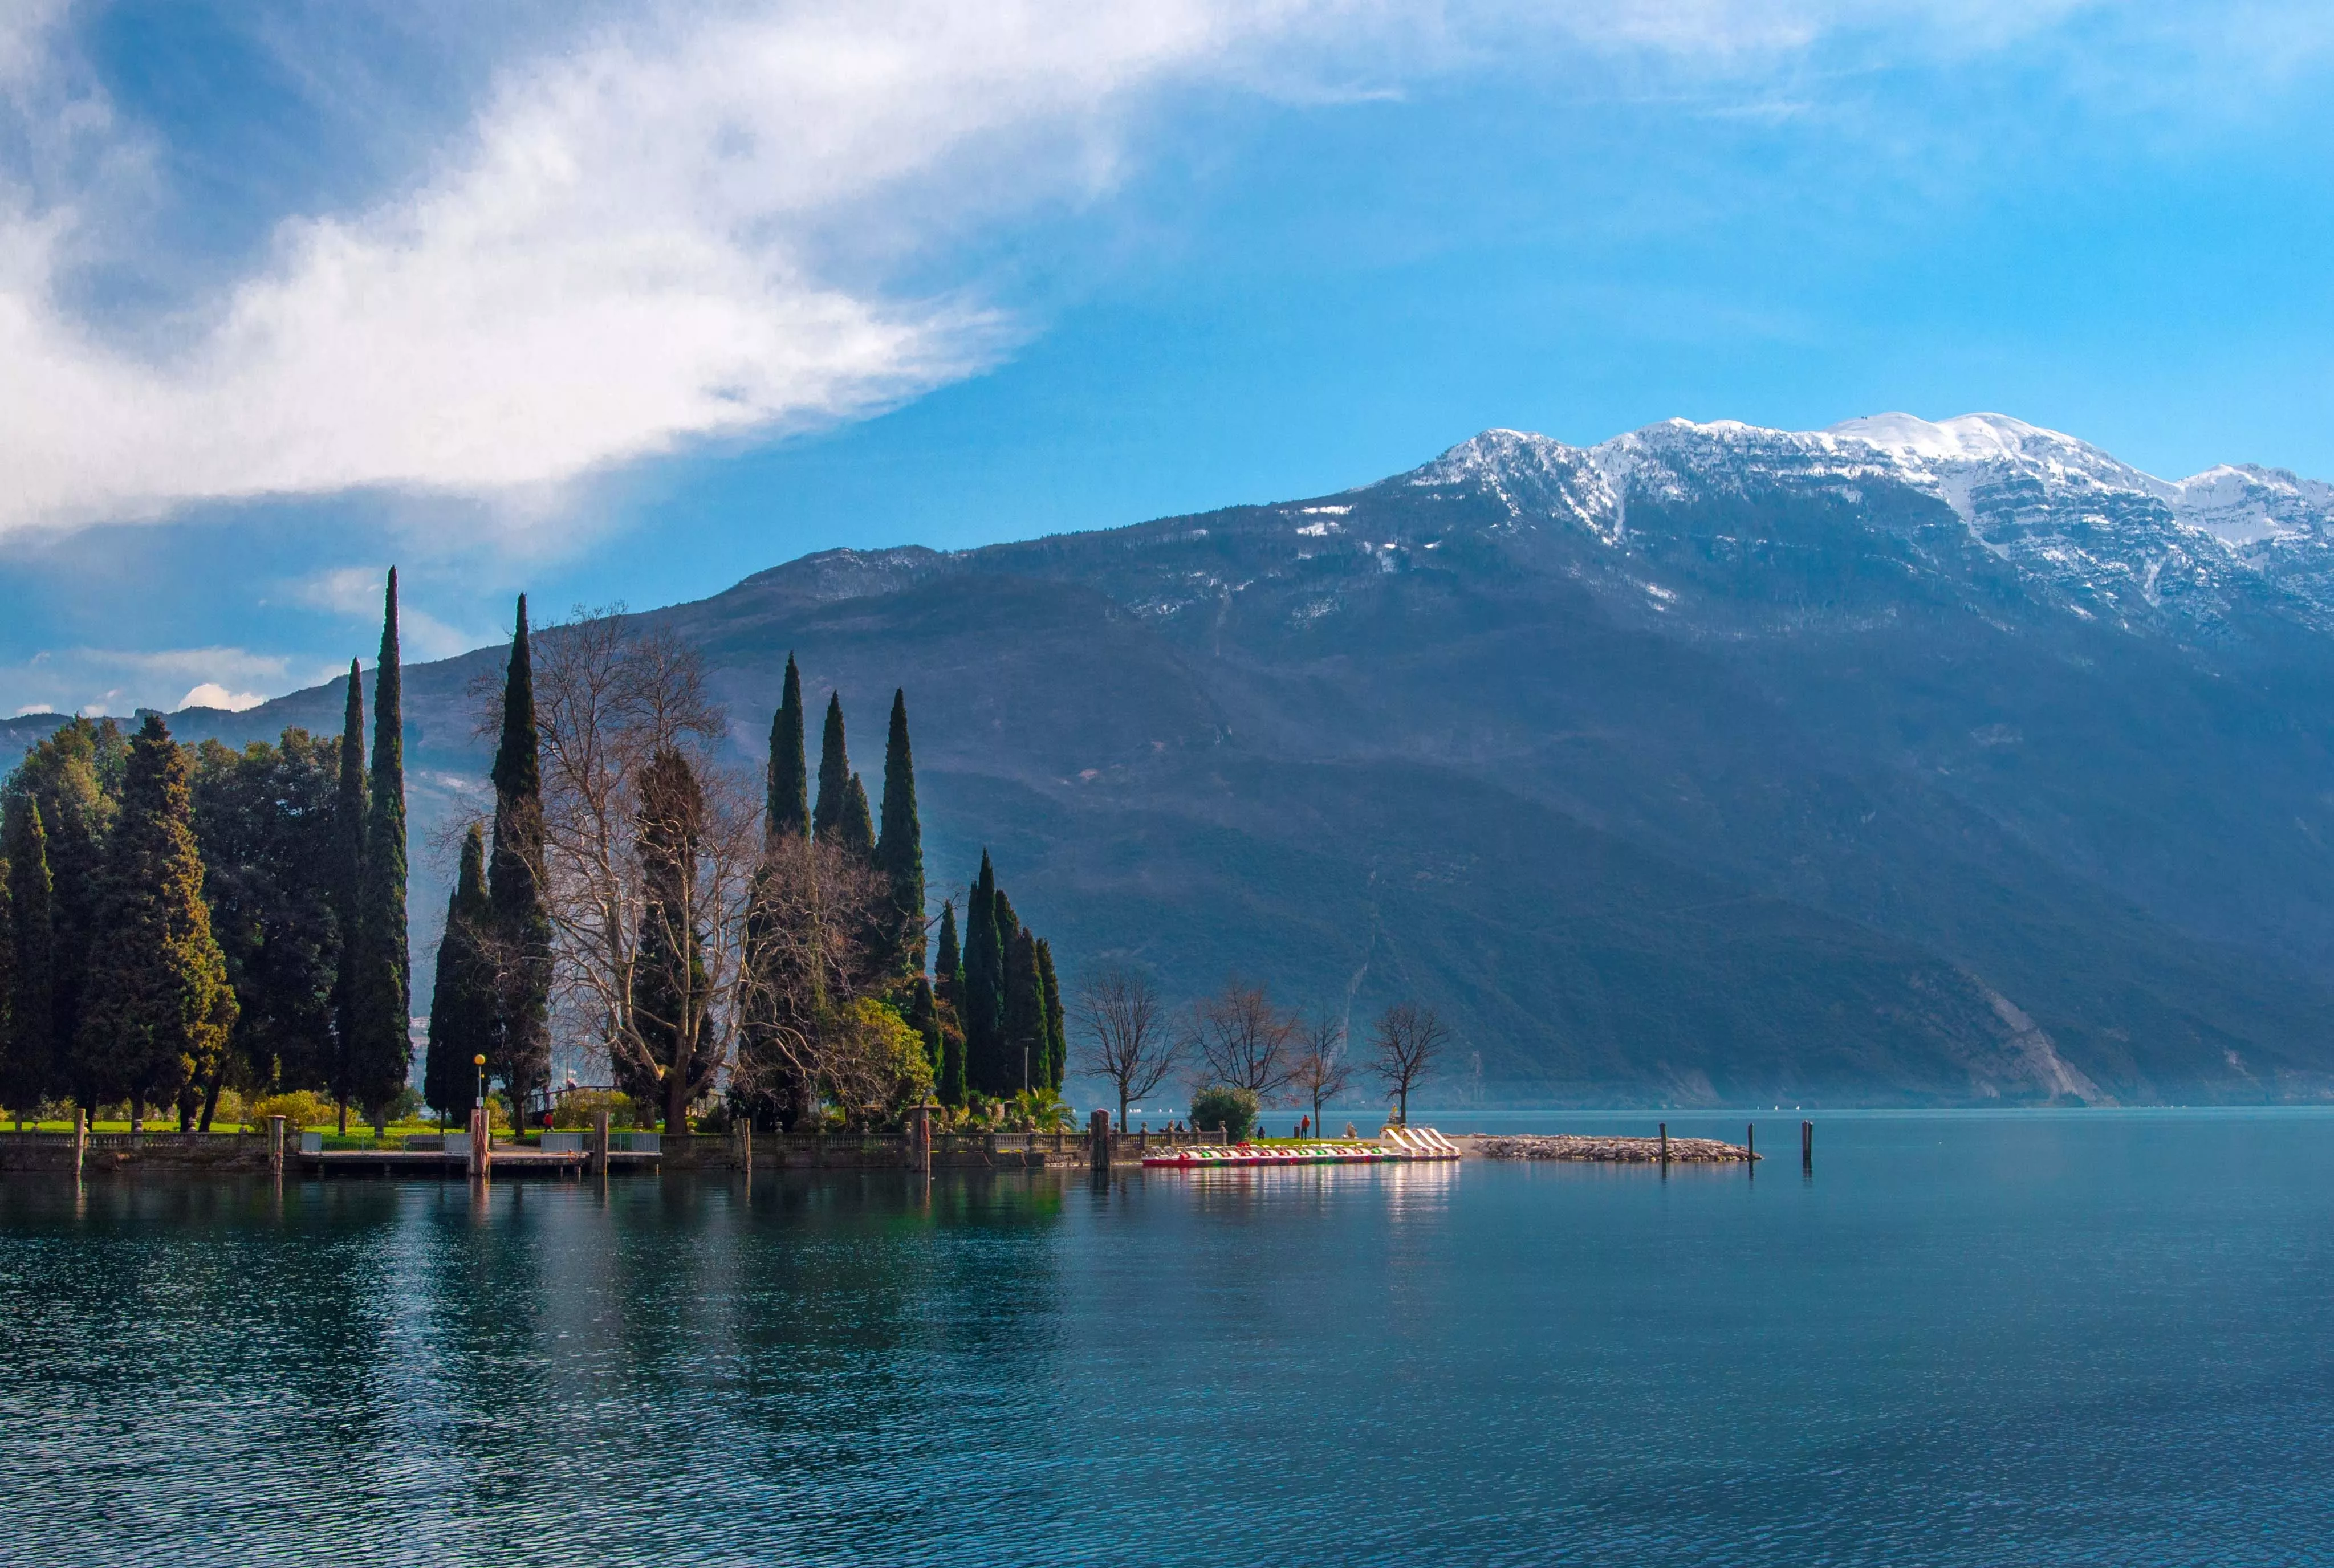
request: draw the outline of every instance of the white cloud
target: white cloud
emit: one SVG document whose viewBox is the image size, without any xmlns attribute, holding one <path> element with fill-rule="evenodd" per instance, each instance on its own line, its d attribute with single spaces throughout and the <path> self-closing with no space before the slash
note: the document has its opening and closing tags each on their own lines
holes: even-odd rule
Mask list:
<svg viewBox="0 0 2334 1568">
<path fill-rule="evenodd" d="M 216 646 L 193 649 L 136 650 L 82 648 L 64 651 L 57 659 L 163 679 L 173 678 L 248 682 L 280 681 L 290 676 L 290 659 L 230 646 Z"/>
<path fill-rule="evenodd" d="M 261 694 L 232 691 L 215 682 L 203 682 L 188 690 L 177 706 L 180 709 L 198 707 L 238 712 L 259 706 L 268 698 Z"/>
<path fill-rule="evenodd" d="M 76 211 L 19 209 L 0 233 L 1 526 L 158 514 L 184 500 L 385 486 L 479 493 L 547 486 L 694 438 L 795 428 L 863 413 L 985 365 L 1003 343 L 1006 323 L 973 304 L 833 279 L 846 237 L 888 227 L 912 246 L 916 217 L 863 216 L 886 201 L 962 212 L 1094 178 L 1108 111 L 1166 73 L 1212 61 L 1321 5 L 1181 0 L 1107 8 L 1043 0 L 980 8 L 914 0 L 905 4 L 738 6 L 598 38 L 548 63 L 509 72 L 458 153 L 401 197 L 362 215 L 288 220 L 265 266 L 234 290 L 199 336 L 167 362 L 141 360 L 108 344 L 58 304 Z M 881 263 L 863 247 L 847 258 L 857 271 Z"/>
<path fill-rule="evenodd" d="M 665 5 L 506 67 L 464 133 L 395 196 L 364 210 L 287 217 L 265 260 L 222 296 L 184 313 L 195 325 L 173 351 L 127 348 L 70 309 L 76 268 L 119 207 L 99 189 L 145 167 L 94 89 L 34 81 L 57 49 L 63 0 L 18 0 L 0 22 L 0 90 L 78 129 L 28 139 L 79 148 L 42 179 L 0 183 L 0 530 L 165 514 L 183 502 L 377 487 L 532 501 L 538 524 L 569 482 L 611 465 L 709 438 L 786 431 L 864 414 L 992 363 L 1020 329 L 977 301 L 902 283 L 912 261 L 979 219 L 1111 184 L 1124 129 L 1152 93 L 1205 77 L 1278 91 L 1330 68 L 1394 82 L 1528 38 L 1531 50 L 1639 51 L 1731 73 L 1839 36 L 1886 36 L 1940 58 L 2004 46 L 2078 14 L 2119 10 L 2093 0 L 1581 0 L 1554 7 L 1384 0 L 1150 0 L 1126 6 L 1055 0 L 744 0 L 691 8 Z M 2305 46 L 2323 47 L 2323 24 L 2301 21 Z"/>
</svg>

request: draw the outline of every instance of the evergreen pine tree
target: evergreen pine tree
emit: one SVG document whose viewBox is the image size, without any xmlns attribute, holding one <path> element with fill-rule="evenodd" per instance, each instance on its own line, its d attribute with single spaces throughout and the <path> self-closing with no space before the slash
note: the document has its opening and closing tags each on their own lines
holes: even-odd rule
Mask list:
<svg viewBox="0 0 2334 1568">
<path fill-rule="evenodd" d="M 51 1092 L 68 1093 L 93 1111 L 99 1085 L 78 1054 L 79 1024 L 94 942 L 107 839 L 119 811 L 126 747 L 113 720 L 72 719 L 34 746 L 7 782 L 6 796 L 38 803 L 52 880 L 51 1016 Z"/>
<path fill-rule="evenodd" d="M 194 1088 L 213 1071 L 236 1018 L 236 1003 L 202 897 L 202 866 L 192 829 L 188 762 L 158 716 L 149 713 L 130 747 L 121 813 L 108 842 L 92 961 L 77 1048 L 101 1092 L 129 1095 L 135 1106 L 176 1100 L 183 1126 L 193 1119 Z"/>
<path fill-rule="evenodd" d="M 843 714 L 838 693 L 832 693 L 823 732 L 818 791 L 812 821 L 814 834 L 823 842 L 835 832 L 846 811 L 851 781 Z"/>
<path fill-rule="evenodd" d="M 246 1091 L 324 1087 L 334 1030 L 333 995 L 340 965 L 338 929 L 333 909 L 339 844 L 335 814 L 339 745 L 290 726 L 276 744 L 252 742 L 238 751 L 209 739 L 194 750 L 193 818 L 212 926 L 237 996 L 239 1017 L 219 1072 L 203 1085 L 201 1128 L 208 1131 L 220 1092 L 229 1082 Z"/>
<path fill-rule="evenodd" d="M 0 937 L 8 953 L 5 1035 L 0 1037 L 0 1101 L 17 1112 L 19 1121 L 57 1085 L 59 1055 L 54 1035 L 53 963 L 54 957 L 53 887 L 48 861 L 46 835 L 37 799 L 24 794 L 10 797 L 5 803 L 5 823 L 0 823 L 0 854 L 5 857 L 7 923 Z"/>
<path fill-rule="evenodd" d="M 891 715 L 884 765 L 881 833 L 876 851 L 876 864 L 889 883 L 892 919 L 890 970 L 902 976 L 921 976 L 925 962 L 925 881 L 912 760 L 903 689 L 897 689 Z"/>
<path fill-rule="evenodd" d="M 412 1056 L 410 1028 L 410 965 L 407 916 L 407 830 L 402 767 L 401 680 L 396 572 L 388 572 L 381 648 L 375 679 L 372 741 L 359 906 L 360 957 L 354 979 L 350 1059 L 347 1064 L 347 1098 L 368 1111 L 378 1130 L 385 1121 L 389 1103 L 409 1082 Z"/>
<path fill-rule="evenodd" d="M 804 710 L 800 678 L 795 658 L 790 651 L 786 668 L 781 705 L 773 718 L 767 783 L 766 835 L 807 838 L 811 832 Z M 839 709 L 833 721 L 840 730 Z"/>
<path fill-rule="evenodd" d="M 449 1120 L 461 1118 L 475 1099 L 477 1081 L 475 1057 L 493 1054 L 498 1041 L 498 1000 L 490 948 L 494 908 L 487 889 L 485 839 L 479 826 L 473 822 L 464 841 L 457 882 L 450 897 L 436 966 L 422 1085 L 424 1101 Z"/>
<path fill-rule="evenodd" d="M 1049 942 L 1041 938 L 1035 942 L 1039 972 L 1045 989 L 1048 1042 L 1048 1065 L 1046 1085 L 1057 1094 L 1065 1082 L 1066 1061 L 1066 1011 L 1054 966 Z"/>
<path fill-rule="evenodd" d="M 13 914 L 14 897 L 10 885 L 10 867 L 5 839 L 5 825 L 0 823 L 0 1106 L 12 1104 L 11 1084 L 18 1076 L 14 1068 L 14 1032 L 13 1024 L 16 948 Z M 17 1109 L 17 1130 L 24 1130 L 23 1098 L 21 1093 L 12 1098 Z"/>
<path fill-rule="evenodd" d="M 338 755 L 338 784 L 333 813 L 333 861 L 330 881 L 330 903 L 339 936 L 333 997 L 333 1039 L 325 1064 L 325 1086 L 339 1106 L 339 1130 L 344 1134 L 356 1054 L 358 976 L 364 960 L 362 929 L 366 796 L 362 691 L 359 664 L 352 659 L 344 707 L 344 725 Z"/>
<path fill-rule="evenodd" d="M 973 887 L 969 903 L 964 960 L 964 1018 L 967 1081 L 969 1089 L 993 1097 L 1009 1092 L 1003 1061 L 1004 954 L 997 917 L 998 899 L 991 861 L 984 849 L 979 878 Z"/>
<path fill-rule="evenodd" d="M 544 835 L 539 738 L 532 680 L 531 641 L 525 594 L 517 599 L 514 638 L 506 668 L 500 736 L 491 775 L 496 794 L 488 884 L 491 941 L 487 948 L 497 973 L 496 1024 L 487 1068 L 510 1091 L 514 1105 L 522 1104 L 529 1089 L 548 1083 L 550 1052 L 547 1011 L 552 964 L 550 923 L 543 895 Z"/>
</svg>

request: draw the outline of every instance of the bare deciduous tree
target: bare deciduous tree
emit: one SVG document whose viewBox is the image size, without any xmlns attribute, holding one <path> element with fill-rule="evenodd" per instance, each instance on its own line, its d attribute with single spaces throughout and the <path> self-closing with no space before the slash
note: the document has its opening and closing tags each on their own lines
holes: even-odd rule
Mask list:
<svg viewBox="0 0 2334 1568">
<path fill-rule="evenodd" d="M 1432 1071 L 1434 1063 L 1450 1040 L 1449 1032 L 1433 1011 L 1412 1002 L 1393 1004 L 1381 1015 L 1374 1028 L 1374 1058 L 1370 1068 L 1397 1100 L 1397 1121 L 1407 1124 L 1407 1094 Z"/>
<path fill-rule="evenodd" d="M 1297 1029 L 1297 1020 L 1275 1007 L 1264 987 L 1233 979 L 1218 994 L 1193 1003 L 1186 1045 L 1197 1057 L 1201 1076 L 1197 1088 L 1219 1084 L 1252 1091 L 1261 1102 L 1271 1101 L 1288 1086 L 1292 1064 L 1288 1045 Z"/>
<path fill-rule="evenodd" d="M 1181 1044 L 1169 1034 L 1163 1008 L 1149 981 L 1139 973 L 1124 968 L 1108 968 L 1082 979 L 1073 1006 L 1085 1045 L 1080 1062 L 1081 1070 L 1109 1080 L 1118 1091 L 1120 1130 L 1124 1131 L 1131 1100 L 1150 1094 L 1172 1072 L 1181 1055 Z"/>
<path fill-rule="evenodd" d="M 1345 1055 L 1346 1032 L 1342 1018 L 1325 1014 L 1314 1016 L 1300 1027 L 1289 1082 L 1292 1089 L 1310 1101 L 1313 1126 L 1318 1135 L 1322 1105 L 1345 1091 L 1350 1080 L 1352 1064 Z"/>
<path fill-rule="evenodd" d="M 541 751 L 543 812 L 541 887 L 554 937 L 554 1010 L 573 1027 L 597 1033 L 618 1078 L 661 1087 L 669 1128 L 685 1126 L 687 1103 L 713 1082 L 735 1043 L 747 896 L 761 851 L 757 796 L 748 783 L 713 766 L 709 756 L 726 719 L 709 694 L 701 659 L 670 631 L 642 628 L 616 611 L 579 611 L 568 623 L 546 629 L 535 641 L 535 692 Z M 641 1010 L 642 940 L 671 944 L 683 955 L 684 995 Z M 500 683 L 489 675 L 475 687 L 482 734 L 500 729 Z M 659 799 L 651 765 L 669 756 L 668 788 Z"/>
<path fill-rule="evenodd" d="M 749 899 L 738 1012 L 743 1030 L 733 1081 L 747 1103 L 772 1107 L 789 1126 L 820 1092 L 850 1111 L 885 1103 L 892 1092 L 893 1073 L 881 1038 L 854 1020 L 867 969 L 857 937 L 888 907 L 890 883 L 863 855 L 834 842 L 778 834 L 768 842 Z"/>
</svg>

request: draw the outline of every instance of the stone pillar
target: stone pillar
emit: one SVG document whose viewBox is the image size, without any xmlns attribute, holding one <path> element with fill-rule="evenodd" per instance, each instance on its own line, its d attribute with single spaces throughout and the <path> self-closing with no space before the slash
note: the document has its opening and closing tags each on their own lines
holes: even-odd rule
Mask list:
<svg viewBox="0 0 2334 1568">
<path fill-rule="evenodd" d="M 1111 1112 L 1099 1109 L 1093 1111 L 1090 1120 L 1090 1159 L 1092 1169 L 1098 1173 L 1107 1173 L 1110 1163 Z"/>
<path fill-rule="evenodd" d="M 603 1179 L 609 1175 L 610 1163 L 609 1155 L 611 1144 L 610 1112 L 603 1108 L 594 1111 L 591 1151 L 591 1169 L 594 1175 Z"/>
<path fill-rule="evenodd" d="M 72 1169 L 77 1180 L 82 1177 L 85 1162 L 89 1133 L 86 1107 L 77 1106 L 74 1112 Z"/>
<path fill-rule="evenodd" d="M 269 1167 L 272 1174 L 279 1178 L 283 1175 L 285 1164 L 286 1119 L 280 1115 L 270 1116 L 268 1134 Z"/>
</svg>

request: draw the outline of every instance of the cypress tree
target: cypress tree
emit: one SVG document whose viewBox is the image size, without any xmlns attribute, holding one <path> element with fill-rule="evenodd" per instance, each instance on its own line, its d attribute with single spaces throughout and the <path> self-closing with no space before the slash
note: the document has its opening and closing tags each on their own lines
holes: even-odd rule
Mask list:
<svg viewBox="0 0 2334 1568">
<path fill-rule="evenodd" d="M 796 992 L 778 967 L 790 961 L 775 940 L 769 890 L 774 879 L 798 873 L 791 855 L 808 842 L 811 833 L 804 710 L 799 669 L 789 653 L 780 704 L 773 718 L 766 784 L 764 859 L 749 894 L 744 962 L 753 969 L 742 1006 L 737 1063 L 728 1095 L 732 1111 L 764 1130 L 794 1125 L 810 1097 L 809 1087 L 778 1045 L 782 1032 L 804 1022 L 787 1017 L 785 997 Z"/>
<path fill-rule="evenodd" d="M 618 1062 L 620 1086 L 636 1099 L 665 1099 L 667 1132 L 685 1132 L 687 1107 L 709 1084 L 714 1064 L 702 1048 L 709 1017 L 710 984 L 703 958 L 705 938 L 691 895 L 704 813 L 701 786 L 680 752 L 668 747 L 660 751 L 641 774 L 639 842 L 644 889 L 632 995 L 636 1032 L 649 1061 Z"/>
<path fill-rule="evenodd" d="M 813 816 L 813 832 L 822 842 L 836 832 L 847 809 L 851 778 L 847 755 L 844 717 L 838 693 L 832 693 L 823 732 L 818 792 Z"/>
<path fill-rule="evenodd" d="M 800 677 L 794 655 L 788 654 L 781 703 L 772 721 L 766 802 L 766 834 L 770 837 L 808 838 L 811 831 L 804 713 Z M 839 709 L 834 717 L 835 727 L 840 730 Z"/>
<path fill-rule="evenodd" d="M 1066 1013 L 1054 966 L 1049 942 L 1042 938 L 1035 942 L 1038 968 L 1045 990 L 1048 1043 L 1048 1068 L 1046 1085 L 1057 1094 L 1065 1082 L 1066 1059 Z"/>
<path fill-rule="evenodd" d="M 868 799 L 861 778 L 854 774 L 848 784 L 842 815 L 834 826 L 834 842 L 863 859 L 872 861 L 875 851 L 874 829 Z"/>
<path fill-rule="evenodd" d="M 928 978 L 919 974 L 911 986 L 908 1022 L 922 1039 L 926 1056 L 935 1085 L 941 1083 L 945 1066 L 944 1039 L 933 989 Z"/>
<path fill-rule="evenodd" d="M 1004 954 L 997 919 L 998 900 L 991 861 L 985 849 L 979 879 L 974 884 L 969 903 L 966 938 L 963 1026 L 966 1037 L 966 1070 L 969 1089 L 995 1096 L 1008 1092 L 1002 1057 Z"/>
<path fill-rule="evenodd" d="M 933 989 L 940 1012 L 942 1053 L 936 1079 L 939 1097 L 945 1105 L 960 1108 L 964 1102 L 966 1088 L 966 1043 L 962 1021 L 965 1015 L 963 968 L 953 901 L 944 901 Z"/>
<path fill-rule="evenodd" d="M 493 1054 L 497 1045 L 498 1013 L 495 967 L 489 952 L 494 909 L 487 890 L 485 840 L 479 825 L 472 823 L 464 841 L 457 882 L 450 897 L 437 960 L 423 1073 L 423 1095 L 427 1103 L 449 1120 L 460 1117 L 474 1101 L 477 1085 L 476 1056 Z"/>
<path fill-rule="evenodd" d="M 409 1081 L 411 1064 L 410 1022 L 410 959 L 407 919 L 407 828 L 402 771 L 401 681 L 396 570 L 391 568 L 385 591 L 383 628 L 375 679 L 372 741 L 359 906 L 360 956 L 352 997 L 353 1015 L 347 1076 L 348 1098 L 368 1110 L 378 1130 L 386 1120 L 388 1103 Z"/>
<path fill-rule="evenodd" d="M 539 738 L 532 682 L 531 640 L 525 594 L 518 596 L 503 701 L 501 730 L 491 775 L 496 794 L 488 884 L 488 952 L 497 974 L 496 1024 L 487 1054 L 489 1073 L 502 1080 L 516 1108 L 532 1087 L 548 1082 L 550 1048 L 547 1011 L 551 976 L 550 923 L 543 897 L 544 837 Z"/>
<path fill-rule="evenodd" d="M 101 1092 L 127 1094 L 136 1105 L 177 1100 L 182 1127 L 192 1119 L 194 1087 L 214 1071 L 236 1018 L 236 1003 L 202 895 L 202 865 L 192 829 L 188 762 L 158 715 L 149 714 L 130 749 L 121 813 L 108 842 L 92 964 L 77 1047 Z"/>
<path fill-rule="evenodd" d="M 347 1105 L 352 1095 L 358 1006 L 358 976 L 364 959 L 362 928 L 366 796 L 362 691 L 359 664 L 352 659 L 348 678 L 333 818 L 334 850 L 328 897 L 339 937 L 333 998 L 333 1039 L 325 1063 L 326 1086 L 338 1104 L 340 1131 L 346 1132 Z"/>
<path fill-rule="evenodd" d="M 942 1035 L 942 1060 L 937 1093 L 943 1103 L 952 1108 L 960 1108 L 965 1104 L 969 1089 L 967 1068 L 968 1047 L 962 1029 L 951 1031 L 944 1029 Z"/>
<path fill-rule="evenodd" d="M 1031 934 L 1025 928 L 1015 930 L 1006 948 L 1005 1016 L 1004 1022 L 1005 1065 L 1010 1090 L 1016 1092 L 1041 1086 L 1049 1070 L 1049 1050 L 1044 988 Z"/>
<path fill-rule="evenodd" d="M 17 1112 L 19 1122 L 57 1083 L 60 1055 L 54 1035 L 54 936 L 53 886 L 48 860 L 46 834 L 37 800 L 26 794 L 7 799 L 0 837 L 6 864 L 7 925 L 0 938 L 10 957 L 5 1003 L 6 1034 L 0 1038 L 0 1099 Z"/>
<path fill-rule="evenodd" d="M 885 753 L 881 832 L 876 849 L 876 864 L 889 883 L 892 920 L 891 969 L 902 976 L 922 976 L 925 963 L 924 928 L 926 890 L 912 760 L 903 689 L 895 689 Z"/>
<path fill-rule="evenodd" d="M 934 973 L 935 990 L 940 1000 L 953 1008 L 962 1008 L 962 958 L 952 900 L 944 900 Z"/>
</svg>

